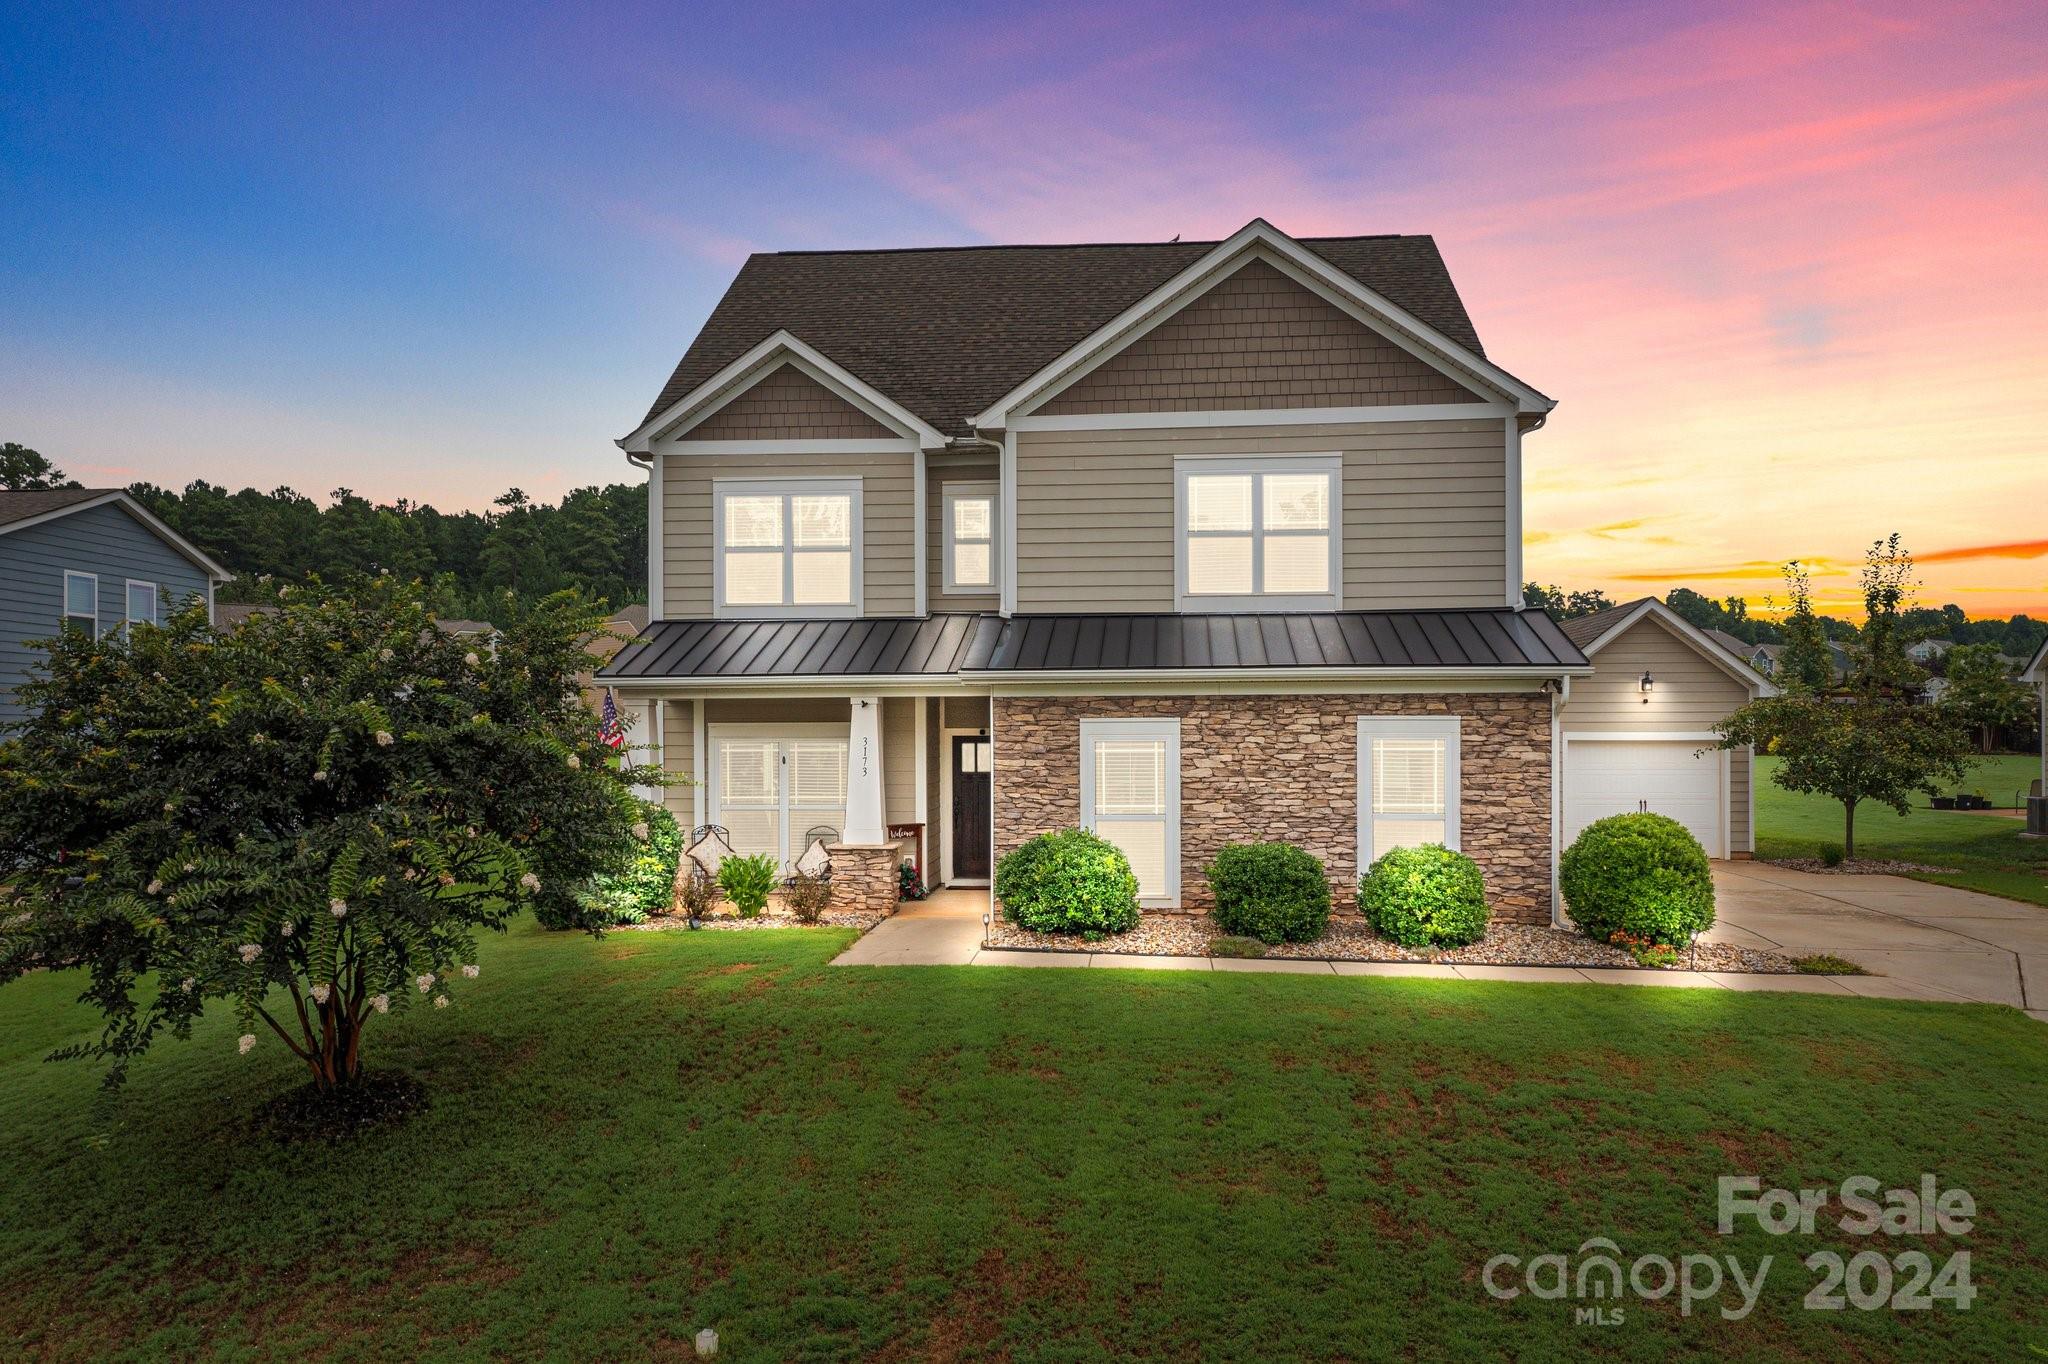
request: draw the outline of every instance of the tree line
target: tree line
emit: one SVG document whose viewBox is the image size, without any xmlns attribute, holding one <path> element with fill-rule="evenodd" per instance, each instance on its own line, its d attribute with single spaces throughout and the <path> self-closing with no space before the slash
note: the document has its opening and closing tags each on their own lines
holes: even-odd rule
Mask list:
<svg viewBox="0 0 2048 1364">
<path fill-rule="evenodd" d="M 647 504 L 644 484 L 623 483 L 574 489 L 557 504 L 537 503 L 516 486 L 495 498 L 491 512 L 443 512 L 424 502 L 375 503 L 346 487 L 334 489 L 326 507 L 289 487 L 232 491 L 201 479 L 174 490 L 142 481 L 127 488 L 139 503 L 238 576 L 217 595 L 224 602 L 273 600 L 278 583 L 384 572 L 425 583 L 430 610 L 440 618 L 481 619 L 504 625 L 511 608 L 565 588 L 576 588 L 612 609 L 647 599 Z M 39 453 L 12 442 L 0 448 L 0 485 L 9 488 L 78 487 Z"/>
</svg>

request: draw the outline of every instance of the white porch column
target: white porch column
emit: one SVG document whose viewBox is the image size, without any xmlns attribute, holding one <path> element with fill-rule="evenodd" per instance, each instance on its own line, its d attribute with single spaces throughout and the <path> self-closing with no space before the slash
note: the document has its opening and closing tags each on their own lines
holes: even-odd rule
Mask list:
<svg viewBox="0 0 2048 1364">
<path fill-rule="evenodd" d="M 872 695 L 850 697 L 850 737 L 846 824 L 842 837 L 845 845 L 881 845 L 885 835 L 882 763 L 881 698 Z"/>
</svg>

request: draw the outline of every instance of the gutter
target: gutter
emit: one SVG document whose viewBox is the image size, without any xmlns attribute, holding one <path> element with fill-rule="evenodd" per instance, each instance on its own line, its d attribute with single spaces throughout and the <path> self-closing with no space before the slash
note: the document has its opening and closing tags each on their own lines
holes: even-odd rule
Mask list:
<svg viewBox="0 0 2048 1364">
<path fill-rule="evenodd" d="M 956 673 L 912 673 L 849 675 L 794 674 L 709 677 L 688 674 L 659 676 L 608 675 L 599 671 L 594 680 L 627 687 L 686 685 L 694 689 L 803 687 L 866 688 L 885 685 L 999 687 L 1011 685 L 1157 682 L 1179 684 L 1225 681 L 1310 682 L 1348 682 L 1396 679 L 1413 682 L 1448 681 L 1545 681 L 1592 675 L 1592 668 L 1550 665 L 1503 668 L 1422 669 L 1418 668 L 1237 668 L 1082 670 L 1006 670 L 964 669 Z"/>
</svg>

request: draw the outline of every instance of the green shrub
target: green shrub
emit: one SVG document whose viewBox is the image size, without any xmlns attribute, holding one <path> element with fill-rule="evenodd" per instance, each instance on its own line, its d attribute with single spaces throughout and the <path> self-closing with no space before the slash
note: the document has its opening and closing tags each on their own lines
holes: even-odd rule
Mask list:
<svg viewBox="0 0 2048 1364">
<path fill-rule="evenodd" d="M 1085 829 L 1068 829 L 1037 836 L 1001 858 L 997 866 L 995 890 L 1007 918 L 1025 928 L 1038 932 L 1119 933 L 1135 927 L 1140 919 L 1136 879 L 1122 850 Z"/>
<path fill-rule="evenodd" d="M 741 918 L 751 919 L 759 916 L 778 880 L 778 863 L 772 855 L 760 854 L 751 856 L 729 855 L 721 861 L 718 872 L 718 884 L 725 897 L 734 904 Z"/>
<path fill-rule="evenodd" d="M 674 899 L 675 876 L 683 839 L 673 816 L 661 805 L 632 798 L 621 793 L 632 809 L 633 831 L 639 843 L 622 869 L 597 874 L 588 885 L 578 890 L 536 896 L 535 916 L 544 928 L 596 930 L 621 924 L 633 924 L 669 911 Z"/>
<path fill-rule="evenodd" d="M 1866 969 L 1854 962 L 1833 954 L 1822 953 L 1793 958 L 1790 962 L 1798 973 L 1817 975 L 1868 975 Z"/>
<path fill-rule="evenodd" d="M 1482 872 L 1471 858 L 1438 844 L 1394 848 L 1373 863 L 1361 884 L 1360 900 L 1363 913 L 1379 934 L 1405 947 L 1458 946 L 1479 941 L 1485 933 L 1489 917 Z"/>
<path fill-rule="evenodd" d="M 1845 852 L 1842 845 L 1831 842 L 1825 842 L 1819 845 L 1819 859 L 1826 868 L 1839 868 L 1845 860 Z"/>
<path fill-rule="evenodd" d="M 1714 923 L 1714 890 L 1707 857 L 1695 838 L 1678 822 L 1656 814 L 1622 814 L 1588 824 L 1560 860 L 1560 887 L 1572 918 L 1588 936 L 1604 942 L 1614 941 L 1617 934 L 1678 946 L 1685 945 Z"/>
<path fill-rule="evenodd" d="M 1226 935 L 1212 939 L 1209 945 L 1210 956 L 1226 958 L 1253 959 L 1265 957 L 1267 949 L 1266 944 L 1254 938 Z"/>
<path fill-rule="evenodd" d="M 1299 847 L 1283 842 L 1225 845 L 1204 870 L 1214 895 L 1213 919 L 1226 934 L 1255 938 L 1266 944 L 1315 941 L 1327 930 L 1332 896 L 1322 861 Z"/>
</svg>

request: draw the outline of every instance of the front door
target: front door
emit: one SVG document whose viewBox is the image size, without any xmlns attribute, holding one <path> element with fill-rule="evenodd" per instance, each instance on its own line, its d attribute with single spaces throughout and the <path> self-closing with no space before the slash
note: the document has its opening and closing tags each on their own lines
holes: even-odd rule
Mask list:
<svg viewBox="0 0 2048 1364">
<path fill-rule="evenodd" d="M 952 795 L 951 824 L 952 876 L 956 879 L 986 879 L 990 874 L 990 824 L 992 769 L 992 742 L 986 736 L 955 736 L 951 742 L 951 777 Z"/>
</svg>

